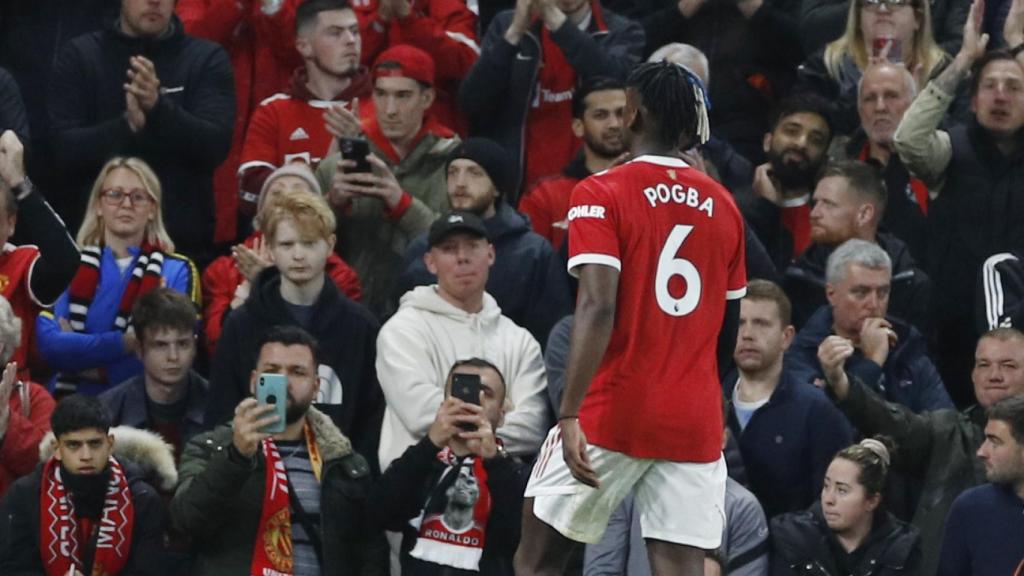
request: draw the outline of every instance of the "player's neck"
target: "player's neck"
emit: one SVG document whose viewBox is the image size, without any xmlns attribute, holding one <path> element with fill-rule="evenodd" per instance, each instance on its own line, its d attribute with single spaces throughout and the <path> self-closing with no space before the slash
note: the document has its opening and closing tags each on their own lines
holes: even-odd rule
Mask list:
<svg viewBox="0 0 1024 576">
<path fill-rule="evenodd" d="M 635 135 L 634 142 L 631 151 L 634 157 L 646 155 L 651 155 L 682 158 L 677 146 L 669 146 L 648 140 L 642 135 Z"/>
<path fill-rule="evenodd" d="M 317 99 L 328 101 L 332 100 L 338 96 L 348 88 L 352 81 L 350 76 L 340 76 L 328 74 L 321 71 L 315 66 L 307 66 L 308 77 L 306 87 Z"/>
<path fill-rule="evenodd" d="M 756 402 L 770 397 L 777 386 L 782 373 L 782 363 L 781 358 L 772 365 L 758 371 L 749 371 L 739 370 L 740 377 L 737 383 L 738 397 L 743 402 Z"/>
</svg>

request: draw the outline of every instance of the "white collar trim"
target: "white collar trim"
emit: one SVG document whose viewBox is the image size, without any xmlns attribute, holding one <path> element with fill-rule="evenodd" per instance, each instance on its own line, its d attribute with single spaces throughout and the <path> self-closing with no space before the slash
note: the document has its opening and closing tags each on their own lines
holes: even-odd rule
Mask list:
<svg viewBox="0 0 1024 576">
<path fill-rule="evenodd" d="M 661 166 L 673 168 L 685 168 L 690 167 L 685 161 L 680 158 L 675 157 L 663 156 L 650 154 L 646 154 L 629 161 L 628 163 L 637 162 L 645 162 Z"/>
</svg>

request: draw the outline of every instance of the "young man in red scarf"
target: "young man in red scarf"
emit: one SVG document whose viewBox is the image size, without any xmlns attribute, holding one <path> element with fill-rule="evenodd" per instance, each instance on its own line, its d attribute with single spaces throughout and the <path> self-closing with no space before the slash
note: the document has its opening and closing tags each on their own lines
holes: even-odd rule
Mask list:
<svg viewBox="0 0 1024 576">
<path fill-rule="evenodd" d="M 236 406 L 233 421 L 189 441 L 182 458 L 178 488 L 170 510 L 176 528 L 193 536 L 195 559 L 191 572 L 194 576 L 240 574 L 284 576 L 314 574 L 375 574 L 387 566 L 384 540 L 360 529 L 371 470 L 364 458 L 352 450 L 352 445 L 328 417 L 311 406 L 320 389 L 316 341 L 306 331 L 294 326 L 280 326 L 268 332 L 261 343 L 258 361 L 251 375 L 251 390 L 255 390 L 258 377 L 264 373 L 285 374 L 288 382 L 285 430 L 271 435 L 261 430 L 279 420 L 270 405 L 260 405 L 254 397 L 245 398 Z"/>
<path fill-rule="evenodd" d="M 579 141 L 571 131 L 573 93 L 580 84 L 604 76 L 622 81 L 633 66 L 639 62 L 644 46 L 644 34 L 639 24 L 602 8 L 597 0 L 517 0 L 515 9 L 496 14 L 484 38 L 480 57 L 460 86 L 458 104 L 469 119 L 472 135 L 493 139 L 514 155 L 515 177 L 508 199 L 510 205 L 517 206 L 520 191 L 529 190 L 540 178 L 558 174 L 579 148 Z"/>
<path fill-rule="evenodd" d="M 491 576 L 512 576 L 512 559 L 518 543 L 523 495 L 531 467 L 507 457 L 494 431 L 503 424 L 507 404 L 504 378 L 498 369 L 486 360 L 475 358 L 457 362 L 452 366 L 445 389 L 445 398 L 426 436 L 395 460 L 374 487 L 369 498 L 374 512 L 369 518 L 371 530 L 387 528 L 402 532 L 401 563 L 403 576 L 434 576 L 479 573 Z M 452 392 L 454 375 L 477 376 L 480 381 L 479 400 L 474 404 L 455 397 Z"/>
<path fill-rule="evenodd" d="M 394 310 L 390 302 L 401 260 L 408 243 L 426 230 L 441 213 L 448 210 L 446 167 L 448 156 L 459 144 L 458 137 L 428 112 L 435 98 L 435 62 L 429 54 L 413 46 L 397 45 L 382 52 L 373 66 L 374 91 L 373 100 L 374 116 L 364 126 L 371 154 L 372 173 L 355 172 L 353 159 L 343 160 L 336 153 L 325 159 L 317 169 L 317 178 L 339 216 L 338 252 L 357 272 L 363 284 L 364 303 L 379 317 L 388 317 Z"/>
<path fill-rule="evenodd" d="M 58 404 L 51 418 L 54 454 L 32 474 L 17 480 L 0 507 L 4 521 L 0 524 L 0 574 L 45 574 L 49 576 L 119 575 L 132 576 L 161 574 L 165 564 L 162 543 L 164 518 L 162 505 L 156 491 L 113 457 L 114 438 L 109 432 L 111 419 L 103 405 L 93 397 L 71 395 Z"/>
</svg>

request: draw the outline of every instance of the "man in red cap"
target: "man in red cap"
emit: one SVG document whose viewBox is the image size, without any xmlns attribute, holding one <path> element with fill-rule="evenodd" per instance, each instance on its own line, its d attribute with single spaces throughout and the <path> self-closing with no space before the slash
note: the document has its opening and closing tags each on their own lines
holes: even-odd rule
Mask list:
<svg viewBox="0 0 1024 576">
<path fill-rule="evenodd" d="M 381 53 L 372 70 L 374 115 L 363 122 L 371 153 L 368 158 L 373 172 L 357 172 L 355 159 L 342 159 L 339 153 L 330 155 L 318 166 L 317 177 L 330 202 L 339 213 L 337 250 L 345 261 L 354 267 L 363 283 L 364 302 L 380 317 L 390 316 L 389 304 L 402 256 L 410 240 L 425 232 L 440 213 L 448 209 L 446 163 L 448 156 L 459 144 L 458 137 L 428 112 L 435 99 L 435 66 L 431 55 L 410 45 L 396 45 Z"/>
<path fill-rule="evenodd" d="M 305 64 L 295 71 L 290 88 L 263 101 L 254 113 L 248 128 L 238 171 L 241 200 L 240 208 L 243 213 L 254 216 L 264 181 L 275 169 L 293 162 L 304 162 L 314 168 L 328 152 L 334 138 L 341 136 L 356 136 L 361 132 L 359 101 L 368 99 L 372 89 L 371 79 L 367 69 L 360 66 L 361 42 L 356 14 L 347 0 L 308 0 L 295 9 L 296 47 Z M 364 110 L 363 116 L 369 116 L 369 110 Z"/>
</svg>

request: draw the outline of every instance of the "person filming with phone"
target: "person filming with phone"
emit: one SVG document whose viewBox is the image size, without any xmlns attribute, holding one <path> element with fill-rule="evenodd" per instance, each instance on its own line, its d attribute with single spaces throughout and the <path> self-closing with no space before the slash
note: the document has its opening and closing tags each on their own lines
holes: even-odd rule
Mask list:
<svg viewBox="0 0 1024 576">
<path fill-rule="evenodd" d="M 402 454 L 373 486 L 368 499 L 375 512 L 368 517 L 370 531 L 388 528 L 402 533 L 401 554 L 402 574 L 406 576 L 426 576 L 479 573 L 497 576 L 512 576 L 512 558 L 518 543 L 522 496 L 531 467 L 506 456 L 502 443 L 494 431 L 502 425 L 508 405 L 502 373 L 488 360 L 472 358 L 458 361 L 452 366 L 445 384 L 445 397 L 425 437 Z"/>
<path fill-rule="evenodd" d="M 342 574 L 351 569 L 360 574 L 372 574 L 374 567 L 385 566 L 383 540 L 378 545 L 373 534 L 360 529 L 371 468 L 329 417 L 311 406 L 319 391 L 317 341 L 304 330 L 295 326 L 280 326 L 269 331 L 260 343 L 258 360 L 250 378 L 250 391 L 256 396 L 243 399 L 235 408 L 233 421 L 195 438 L 186 445 L 179 469 L 179 485 L 170 510 L 175 527 L 193 536 L 195 558 L 192 575 L 250 574 Z"/>
</svg>

